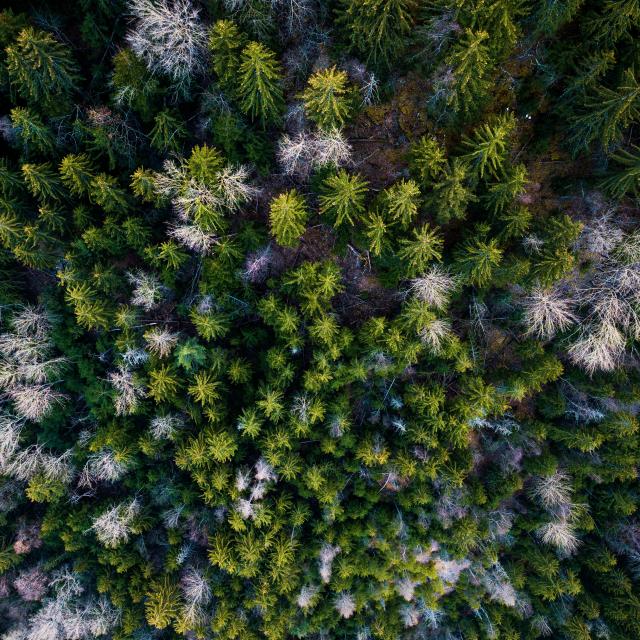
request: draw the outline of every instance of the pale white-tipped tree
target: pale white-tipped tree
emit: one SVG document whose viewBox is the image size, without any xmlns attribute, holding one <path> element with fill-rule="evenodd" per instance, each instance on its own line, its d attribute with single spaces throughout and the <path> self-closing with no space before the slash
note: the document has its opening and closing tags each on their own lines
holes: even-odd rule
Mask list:
<svg viewBox="0 0 640 640">
<path fill-rule="evenodd" d="M 306 610 L 310 608 L 315 604 L 319 590 L 318 586 L 311 584 L 313 585 L 307 585 L 301 588 L 301 589 L 296 600 L 297 605 L 302 609 Z"/>
<path fill-rule="evenodd" d="M 533 499 L 546 509 L 550 509 L 571 503 L 572 488 L 570 476 L 564 470 L 558 470 L 552 474 L 545 476 L 536 476 L 532 479 L 529 494 Z"/>
<path fill-rule="evenodd" d="M 138 367 L 149 360 L 149 355 L 145 349 L 134 347 L 128 347 L 125 352 L 120 355 L 120 357 L 126 368 Z"/>
<path fill-rule="evenodd" d="M 39 472 L 41 471 L 44 452 L 41 445 L 30 445 L 29 447 L 17 451 L 12 458 L 9 466 L 6 473 L 19 481 L 27 482 Z"/>
<path fill-rule="evenodd" d="M 175 435 L 184 425 L 184 421 L 179 415 L 168 413 L 169 414 L 157 415 L 150 421 L 149 431 L 153 438 L 157 440 L 172 439 Z"/>
<path fill-rule="evenodd" d="M 242 274 L 243 278 L 247 281 L 253 284 L 258 284 L 264 282 L 270 274 L 273 265 L 275 261 L 272 248 L 268 246 L 264 248 L 252 253 L 247 256 Z"/>
<path fill-rule="evenodd" d="M 405 601 L 410 602 L 414 599 L 415 595 L 415 588 L 420 584 L 414 581 L 407 577 L 405 577 L 395 582 L 395 586 L 396 590 L 399 596 L 403 598 Z"/>
<path fill-rule="evenodd" d="M 417 626 L 420 621 L 420 611 L 416 606 L 412 605 L 403 605 L 399 610 L 401 619 L 405 628 L 409 628 Z"/>
<path fill-rule="evenodd" d="M 344 591 L 337 595 L 334 601 L 334 606 L 341 617 L 347 619 L 353 616 L 356 610 L 356 603 L 354 598 L 348 591 Z"/>
<path fill-rule="evenodd" d="M 257 481 L 268 482 L 273 481 L 273 482 L 277 481 L 277 475 L 274 469 L 265 459 L 261 457 L 256 463 L 254 470 L 254 476 Z"/>
<path fill-rule="evenodd" d="M 626 339 L 623 333 L 612 322 L 589 324 L 585 326 L 578 340 L 572 344 L 568 351 L 569 358 L 575 364 L 583 368 L 590 374 L 600 371 L 612 371 L 618 367 L 624 355 Z"/>
<path fill-rule="evenodd" d="M 284 174 L 296 176 L 301 179 L 307 179 L 316 168 L 329 164 L 334 164 L 338 166 L 345 166 L 351 163 L 352 148 L 342 133 L 338 129 L 329 131 L 319 131 L 315 133 L 302 132 L 293 137 L 285 135 L 281 138 L 278 144 L 277 157 L 280 167 Z"/>
<path fill-rule="evenodd" d="M 178 93 L 187 94 L 193 77 L 202 73 L 206 67 L 206 29 L 199 17 L 199 10 L 188 0 L 132 0 L 129 6 L 130 13 L 136 17 L 137 21 L 127 35 L 127 42 L 136 55 L 143 59 L 151 72 L 167 76 Z"/>
<path fill-rule="evenodd" d="M 169 356 L 173 348 L 178 343 L 179 334 L 175 332 L 171 332 L 167 327 L 154 327 L 144 333 L 144 338 L 147 344 L 149 351 L 160 358 L 165 358 Z"/>
<path fill-rule="evenodd" d="M 132 532 L 132 524 L 138 514 L 139 514 L 141 506 L 137 499 L 134 499 L 129 502 L 125 502 L 110 508 L 94 519 L 91 528 L 95 534 L 99 542 L 108 548 L 114 548 L 125 542 L 127 542 Z"/>
<path fill-rule="evenodd" d="M 335 546 L 328 543 L 324 543 L 320 550 L 318 565 L 320 575 L 323 583 L 327 583 L 330 581 L 332 572 L 332 565 L 335 558 L 341 551 L 340 547 L 336 545 Z"/>
<path fill-rule="evenodd" d="M 193 252 L 204 255 L 209 253 L 218 240 L 215 234 L 206 232 L 197 225 L 186 221 L 177 224 L 170 229 L 169 236 L 174 238 L 181 244 Z"/>
<path fill-rule="evenodd" d="M 222 169 L 218 176 L 218 181 L 222 202 L 225 207 L 232 211 L 237 211 L 240 207 L 256 197 L 260 191 L 255 186 L 250 183 L 250 173 L 248 168 L 242 165 L 234 167 L 229 165 Z"/>
<path fill-rule="evenodd" d="M 133 288 L 131 300 L 132 305 L 142 307 L 146 312 L 150 311 L 158 306 L 166 296 L 166 289 L 155 275 L 140 270 L 135 272 L 128 272 L 127 277 Z"/>
<path fill-rule="evenodd" d="M 127 465 L 123 462 L 118 460 L 115 453 L 109 449 L 103 449 L 90 455 L 86 463 L 82 474 L 87 477 L 87 486 L 91 485 L 95 482 L 114 482 L 120 480 L 127 472 Z"/>
<path fill-rule="evenodd" d="M 568 518 L 558 518 L 544 524 L 539 527 L 536 532 L 541 541 L 555 548 L 564 554 L 569 555 L 576 551 L 580 543 L 576 533 L 574 524 Z"/>
<path fill-rule="evenodd" d="M 515 607 L 518 599 L 518 595 L 507 574 L 501 564 L 497 563 L 487 571 L 483 572 L 481 581 L 487 592 L 491 600 L 497 601 L 508 607 Z"/>
<path fill-rule="evenodd" d="M 419 335 L 422 342 L 427 345 L 434 354 L 441 353 L 446 341 L 452 336 L 451 322 L 447 319 L 434 319 L 419 331 Z"/>
<path fill-rule="evenodd" d="M 128 369 L 122 367 L 108 374 L 108 379 L 116 391 L 114 398 L 114 405 L 117 415 L 129 415 L 135 412 L 138 407 L 140 402 L 146 396 L 146 387 L 138 377 L 133 372 Z"/>
<path fill-rule="evenodd" d="M 51 327 L 49 314 L 44 308 L 25 305 L 11 320 L 11 325 L 15 333 L 23 337 L 31 337 L 37 340 L 44 341 L 48 341 L 49 332 Z"/>
<path fill-rule="evenodd" d="M 19 449 L 20 437 L 24 424 L 24 419 L 19 418 L 3 412 L 0 416 L 0 474 L 4 474 L 8 472 L 14 455 Z"/>
<path fill-rule="evenodd" d="M 56 391 L 49 385 L 42 384 L 40 385 L 17 385 L 12 387 L 7 390 L 7 395 L 13 402 L 15 411 L 20 416 L 35 422 L 39 422 L 50 412 L 54 405 L 62 403 L 65 398 L 64 394 Z"/>
<path fill-rule="evenodd" d="M 35 566 L 24 570 L 13 580 L 13 585 L 18 594 L 23 600 L 31 602 L 42 600 L 48 591 L 49 583 L 49 577 L 41 566 Z"/>
<path fill-rule="evenodd" d="M 321 166 L 333 164 L 339 167 L 349 165 L 352 160 L 352 147 L 340 129 L 333 129 L 328 131 L 319 131 L 316 135 L 316 147 L 315 156 L 317 165 Z"/>
<path fill-rule="evenodd" d="M 65 362 L 65 358 L 51 358 L 53 346 L 49 338 L 50 325 L 49 318 L 44 310 L 40 308 L 27 306 L 22 308 L 11 320 L 13 331 L 0 334 L 0 388 L 5 398 L 13 401 L 15 412 L 21 417 L 37 422 L 43 419 L 50 411 L 55 404 L 61 402 L 64 396 L 53 388 L 51 378 L 58 375 Z"/>
<path fill-rule="evenodd" d="M 457 279 L 442 267 L 438 265 L 434 265 L 420 277 L 411 280 L 410 285 L 410 290 L 412 294 L 420 300 L 441 310 L 448 305 L 450 297 L 457 287 Z"/>
<path fill-rule="evenodd" d="M 192 627 L 200 626 L 204 621 L 206 616 L 206 607 L 210 602 L 212 598 L 212 590 L 205 574 L 193 566 L 189 566 L 185 570 L 180 579 L 180 586 L 184 602 L 182 613 L 185 622 Z"/>
<path fill-rule="evenodd" d="M 523 321 L 527 329 L 527 333 L 546 340 L 550 339 L 558 333 L 566 330 L 579 320 L 572 310 L 574 304 L 572 299 L 562 294 L 557 290 L 537 287 L 522 301 L 523 315 Z"/>
</svg>

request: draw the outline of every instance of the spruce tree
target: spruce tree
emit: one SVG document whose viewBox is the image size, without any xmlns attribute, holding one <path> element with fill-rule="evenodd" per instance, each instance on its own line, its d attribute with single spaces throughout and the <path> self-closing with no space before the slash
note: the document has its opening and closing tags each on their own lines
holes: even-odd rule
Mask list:
<svg viewBox="0 0 640 640">
<path fill-rule="evenodd" d="M 75 90 L 78 76 L 77 66 L 66 47 L 57 41 L 51 34 L 29 27 L 20 32 L 15 42 L 6 49 L 7 69 L 11 83 L 23 97 L 35 106 L 40 103 L 53 110 L 59 110 L 68 96 Z"/>
<path fill-rule="evenodd" d="M 351 49 L 363 55 L 366 60 L 371 60 L 376 64 L 388 65 L 396 59 L 405 46 L 405 40 L 411 30 L 413 23 L 413 12 L 417 6 L 414 0 L 364 0 L 360 2 L 353 0 L 340 0 L 340 7 L 338 11 L 338 22 L 341 26 Z"/>
<path fill-rule="evenodd" d="M 308 80 L 308 86 L 301 95 L 307 116 L 321 128 L 326 129 L 340 128 L 350 115 L 351 107 L 349 103 L 347 80 L 347 73 L 334 67 L 315 72 Z"/>
<path fill-rule="evenodd" d="M 284 102 L 281 82 L 280 67 L 273 52 L 259 42 L 250 42 L 242 51 L 240 58 L 240 65 L 238 75 L 238 87 L 237 91 L 242 111 L 254 119 L 258 119 L 264 125 L 269 123 L 276 122 L 280 119 Z"/>
<path fill-rule="evenodd" d="M 303 197 L 294 190 L 291 190 L 281 194 L 272 200 L 270 204 L 269 219 L 272 232 L 278 243 L 287 247 L 292 247 L 296 245 L 300 237 L 304 232 L 308 215 L 305 201 Z"/>
<path fill-rule="evenodd" d="M 329 215 L 333 220 L 334 227 L 338 227 L 345 222 L 352 226 L 365 210 L 365 202 L 367 191 L 367 182 L 356 174 L 350 174 L 342 169 L 335 174 L 326 179 L 323 184 L 322 192 L 319 198 L 320 212 L 325 215 Z"/>
</svg>

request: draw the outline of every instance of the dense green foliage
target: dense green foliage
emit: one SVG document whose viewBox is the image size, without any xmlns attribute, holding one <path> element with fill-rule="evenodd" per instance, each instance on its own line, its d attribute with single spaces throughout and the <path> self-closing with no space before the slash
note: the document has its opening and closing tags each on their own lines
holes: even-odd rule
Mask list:
<svg viewBox="0 0 640 640">
<path fill-rule="evenodd" d="M 639 404 L 640 262 L 640 2 L 634 0 L 101 0 L 5 2 L 0 20 L 0 640 L 294 639 L 415 640 L 631 640 L 640 637 Z"/>
</svg>

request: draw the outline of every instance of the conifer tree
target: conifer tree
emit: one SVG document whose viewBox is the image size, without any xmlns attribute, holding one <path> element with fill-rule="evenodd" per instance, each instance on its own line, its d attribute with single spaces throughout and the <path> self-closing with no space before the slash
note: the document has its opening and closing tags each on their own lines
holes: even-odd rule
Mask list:
<svg viewBox="0 0 640 640">
<path fill-rule="evenodd" d="M 391 219 L 399 223 L 404 228 L 408 228 L 417 215 L 420 195 L 420 191 L 418 185 L 412 180 L 400 180 L 384 191 L 383 196 L 385 209 L 387 210 Z"/>
<path fill-rule="evenodd" d="M 462 157 L 478 173 L 481 178 L 485 178 L 485 170 L 495 177 L 500 173 L 504 165 L 509 146 L 509 139 L 515 127 L 515 120 L 509 112 L 499 117 L 491 124 L 486 123 L 474 132 L 473 138 L 465 137 L 462 144 L 470 150 Z"/>
<path fill-rule="evenodd" d="M 35 164 L 33 163 L 26 163 L 21 167 L 24 180 L 29 190 L 34 197 L 43 200 L 57 200 L 61 198 L 63 194 L 63 189 L 59 179 L 52 167 L 50 163 Z"/>
<path fill-rule="evenodd" d="M 436 260 L 440 260 L 442 256 L 441 251 L 443 245 L 443 241 L 439 234 L 426 223 L 418 229 L 414 229 L 412 239 L 405 239 L 401 240 L 402 247 L 398 253 L 398 257 L 403 261 L 406 273 L 408 277 L 412 277 L 424 272 L 431 261 Z"/>
<path fill-rule="evenodd" d="M 270 206 L 269 219 L 272 232 L 278 243 L 284 246 L 291 247 L 296 245 L 300 237 L 304 232 L 308 214 L 304 198 L 293 189 L 278 196 L 272 200 Z"/>
<path fill-rule="evenodd" d="M 183 121 L 174 114 L 167 110 L 162 110 L 155 116 L 153 128 L 150 133 L 150 145 L 161 152 L 178 152 L 182 142 L 186 135 L 186 131 Z"/>
<path fill-rule="evenodd" d="M 447 157 L 444 150 L 437 140 L 431 137 L 422 136 L 419 140 L 411 145 L 410 154 L 410 161 L 411 167 L 423 184 L 429 184 L 437 179 L 445 169 L 447 165 Z"/>
<path fill-rule="evenodd" d="M 628 193 L 633 193 L 636 198 L 640 197 L 640 148 L 634 146 L 632 150 L 622 149 L 611 155 L 611 160 L 625 168 L 619 169 L 612 175 L 603 181 L 602 185 L 604 189 L 614 197 L 620 199 Z"/>
<path fill-rule="evenodd" d="M 584 112 L 573 119 L 573 131 L 570 141 L 574 150 L 579 151 L 587 149 L 593 142 L 597 141 L 606 149 L 612 144 L 620 140 L 625 129 L 634 121 L 640 119 L 640 87 L 633 69 L 629 68 L 624 71 L 620 84 L 614 90 L 599 84 L 585 103 Z"/>
<path fill-rule="evenodd" d="M 345 222 L 349 225 L 353 225 L 355 221 L 365 210 L 365 200 L 367 192 L 367 182 L 356 174 L 349 174 L 343 169 L 326 179 L 323 184 L 323 189 L 319 199 L 321 213 L 330 215 L 334 222 L 334 226 L 338 227 Z"/>
<path fill-rule="evenodd" d="M 218 20 L 210 27 L 208 37 L 208 46 L 212 59 L 212 67 L 223 89 L 234 89 L 236 81 L 236 76 L 239 66 L 240 53 L 246 45 L 246 37 L 240 31 L 235 23 L 230 20 Z"/>
<path fill-rule="evenodd" d="M 105 173 L 100 173 L 93 178 L 90 184 L 90 195 L 91 199 L 108 213 L 125 212 L 129 207 L 129 202 L 126 192 L 119 186 L 116 178 Z"/>
<path fill-rule="evenodd" d="M 309 77 L 307 87 L 301 95 L 307 116 L 321 128 L 326 129 L 340 128 L 349 117 L 351 109 L 347 92 L 347 75 L 345 71 L 339 70 L 333 67 L 315 72 Z"/>
<path fill-rule="evenodd" d="M 501 263 L 503 251 L 498 247 L 496 239 L 485 240 L 478 238 L 476 239 L 467 241 L 463 247 L 457 252 L 457 264 L 461 273 L 469 283 L 482 287 L 487 286 L 490 282 L 495 269 Z"/>
<path fill-rule="evenodd" d="M 6 48 L 7 69 L 11 83 L 23 97 L 35 105 L 42 103 L 53 110 L 59 109 L 65 98 L 76 89 L 77 67 L 67 48 L 56 40 L 48 33 L 29 27 L 20 32 L 14 44 Z"/>
<path fill-rule="evenodd" d="M 431 193 L 427 195 L 426 200 L 427 206 L 434 211 L 437 221 L 441 224 L 445 224 L 453 220 L 462 219 L 466 216 L 467 206 L 477 199 L 470 187 L 468 169 L 465 163 L 460 158 L 455 158 L 450 166 L 445 166 L 442 175 L 438 181 L 434 183 Z"/>
<path fill-rule="evenodd" d="M 359 2 L 352 0 L 341 0 L 338 18 L 349 44 L 350 48 L 361 54 L 368 60 L 387 65 L 395 60 L 404 47 L 404 42 L 413 25 L 413 12 L 417 4 L 412 0 L 366 0 Z"/>
<path fill-rule="evenodd" d="M 53 151 L 54 147 L 54 139 L 52 133 L 39 116 L 28 109 L 21 107 L 17 107 L 11 110 L 11 121 L 13 127 L 24 146 L 25 150 L 42 154 Z"/>
<path fill-rule="evenodd" d="M 77 195 L 87 195 L 90 190 L 92 182 L 94 178 L 93 169 L 90 158 L 85 154 L 69 154 L 63 158 L 60 164 L 59 170 L 62 181 L 72 194 Z"/>
<path fill-rule="evenodd" d="M 280 67 L 276 60 L 274 53 L 259 42 L 250 42 L 243 50 L 240 58 L 241 62 L 238 74 L 238 94 L 242 111 L 254 119 L 259 119 L 263 125 L 278 121 L 281 116 L 283 105 L 283 94 L 281 83 Z"/>
<path fill-rule="evenodd" d="M 445 77 L 442 82 L 443 99 L 446 105 L 465 118 L 469 117 L 485 102 L 489 83 L 487 77 L 491 70 L 491 63 L 488 40 L 490 35 L 485 31 L 466 29 L 463 35 L 458 41 L 445 61 L 446 66 L 451 69 L 451 78 Z"/>
</svg>

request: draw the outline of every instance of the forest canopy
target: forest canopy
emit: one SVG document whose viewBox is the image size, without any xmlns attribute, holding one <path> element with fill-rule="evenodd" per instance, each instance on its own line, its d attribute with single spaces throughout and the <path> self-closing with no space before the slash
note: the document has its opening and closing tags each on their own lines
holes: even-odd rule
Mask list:
<svg viewBox="0 0 640 640">
<path fill-rule="evenodd" d="M 634 0 L 6 0 L 0 13 L 0 640 L 631 640 L 640 638 L 639 400 L 640 278 L 640 1 Z"/>
</svg>

